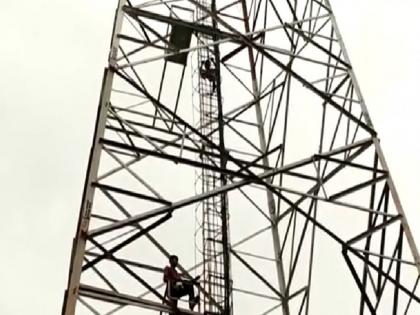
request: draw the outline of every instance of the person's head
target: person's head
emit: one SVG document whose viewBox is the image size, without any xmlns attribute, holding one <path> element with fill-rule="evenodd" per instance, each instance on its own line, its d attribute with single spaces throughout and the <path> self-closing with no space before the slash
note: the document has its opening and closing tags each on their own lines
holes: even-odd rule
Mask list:
<svg viewBox="0 0 420 315">
<path fill-rule="evenodd" d="M 210 60 L 206 59 L 208 60 L 205 60 L 204 65 L 206 70 L 209 70 L 211 66 L 211 64 Z"/>
<path fill-rule="evenodd" d="M 178 256 L 174 255 L 171 255 L 169 258 L 169 262 L 171 266 L 172 267 L 176 267 L 178 264 Z"/>
</svg>

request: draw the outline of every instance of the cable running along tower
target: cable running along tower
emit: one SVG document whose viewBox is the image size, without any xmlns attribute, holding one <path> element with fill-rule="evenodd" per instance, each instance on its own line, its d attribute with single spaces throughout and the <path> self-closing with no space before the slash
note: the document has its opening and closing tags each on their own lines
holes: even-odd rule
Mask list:
<svg viewBox="0 0 420 315">
<path fill-rule="evenodd" d="M 68 281 L 62 315 L 161 314 L 254 315 L 273 314 L 294 315 L 307 314 L 420 314 L 420 257 L 350 62 L 328 0 L 130 0 L 119 0 L 115 18 L 108 64 L 105 71 L 76 234 L 73 243 Z M 180 257 L 179 271 L 187 278 L 201 277 L 195 288 L 200 297 L 200 304 L 192 312 L 182 298 L 175 307 L 165 289 L 162 272 L 171 253 Z"/>
</svg>

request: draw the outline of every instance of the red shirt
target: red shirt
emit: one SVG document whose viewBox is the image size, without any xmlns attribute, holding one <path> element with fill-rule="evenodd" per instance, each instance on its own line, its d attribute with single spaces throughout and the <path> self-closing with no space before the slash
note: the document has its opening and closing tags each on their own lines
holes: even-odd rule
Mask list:
<svg viewBox="0 0 420 315">
<path fill-rule="evenodd" d="M 164 269 L 164 274 L 163 281 L 166 282 L 172 282 L 181 280 L 181 278 L 176 269 L 169 266 L 166 266 Z"/>
</svg>

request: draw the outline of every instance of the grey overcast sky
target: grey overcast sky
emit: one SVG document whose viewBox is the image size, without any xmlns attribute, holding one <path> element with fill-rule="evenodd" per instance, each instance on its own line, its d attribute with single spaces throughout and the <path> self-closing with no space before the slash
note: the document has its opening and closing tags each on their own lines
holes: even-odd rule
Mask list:
<svg viewBox="0 0 420 315">
<path fill-rule="evenodd" d="M 0 298 L 0 315 L 52 315 L 60 313 L 63 293 L 66 283 L 72 239 L 75 229 L 103 70 L 106 63 L 116 0 L 24 0 L 16 1 L 0 0 L 0 142 L 2 146 L 0 157 L 0 194 L 1 198 L 0 243 L 0 282 L 2 286 Z M 418 99 L 420 64 L 419 24 L 418 15 L 420 4 L 414 0 L 391 1 L 387 0 L 331 0 L 338 22 L 375 126 L 379 133 L 385 154 L 418 243 L 420 243 L 420 208 L 418 204 L 420 189 L 417 179 L 420 174 L 420 142 L 419 103 Z"/>
</svg>

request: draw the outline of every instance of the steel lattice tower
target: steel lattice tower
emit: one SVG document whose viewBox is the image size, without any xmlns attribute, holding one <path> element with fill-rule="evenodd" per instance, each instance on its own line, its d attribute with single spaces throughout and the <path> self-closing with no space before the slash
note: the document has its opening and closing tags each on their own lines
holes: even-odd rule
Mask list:
<svg viewBox="0 0 420 315">
<path fill-rule="evenodd" d="M 87 314 L 253 314 L 420 314 L 420 257 L 383 154 L 328 0 L 130 0 L 119 0 L 115 18 L 108 65 L 105 71 L 77 229 L 73 244 L 68 282 L 62 315 Z M 171 253 L 180 256 L 180 271 L 188 278 L 202 276 L 196 289 L 202 299 L 199 306 L 193 313 L 182 300 L 176 309 L 169 303 L 162 280 L 162 271 Z"/>
</svg>

